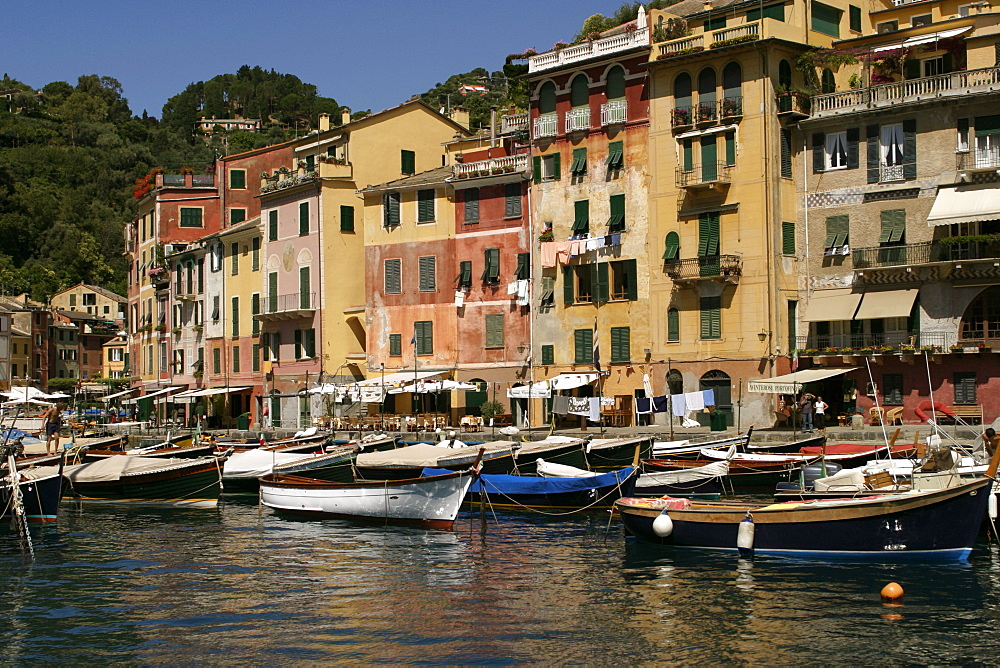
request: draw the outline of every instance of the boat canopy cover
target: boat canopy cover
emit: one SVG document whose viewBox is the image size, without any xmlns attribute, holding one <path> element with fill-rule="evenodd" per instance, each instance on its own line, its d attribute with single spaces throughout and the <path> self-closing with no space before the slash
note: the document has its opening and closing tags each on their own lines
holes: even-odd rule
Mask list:
<svg viewBox="0 0 1000 668">
<path fill-rule="evenodd" d="M 587 478 L 551 478 L 531 476 L 520 476 L 497 474 L 483 474 L 471 484 L 470 491 L 480 493 L 484 492 L 515 495 L 528 494 L 554 494 L 587 491 L 603 487 L 623 484 L 637 470 L 633 467 L 627 467 L 619 470 Z M 421 474 L 424 476 L 442 475 L 453 471 L 429 468 L 425 468 Z"/>
<path fill-rule="evenodd" d="M 299 461 L 314 456 L 308 453 L 287 453 L 256 450 L 234 453 L 225 463 L 223 467 L 223 478 L 256 478 L 271 473 L 274 466 Z"/>
<path fill-rule="evenodd" d="M 444 466 L 450 464 L 473 463 L 480 449 L 485 447 L 487 459 L 492 454 L 498 455 L 512 451 L 516 444 L 511 441 L 496 441 L 480 446 L 469 446 L 462 448 L 449 448 L 436 445 L 418 444 L 397 449 L 359 454 L 356 461 L 358 467 L 388 467 L 407 468 Z"/>
<path fill-rule="evenodd" d="M 644 473 L 637 479 L 636 489 L 640 490 L 647 487 L 656 487 L 664 485 L 675 485 L 712 479 L 727 475 L 729 470 L 729 462 L 724 460 L 697 467 L 672 471 L 660 471 Z"/>
<path fill-rule="evenodd" d="M 64 466 L 64 476 L 74 482 L 88 483 L 99 482 L 112 482 L 120 480 L 124 476 L 183 468 L 195 464 L 201 465 L 204 459 L 190 459 L 142 457 L 122 454 L 106 457 L 96 461 L 77 465 Z"/>
</svg>

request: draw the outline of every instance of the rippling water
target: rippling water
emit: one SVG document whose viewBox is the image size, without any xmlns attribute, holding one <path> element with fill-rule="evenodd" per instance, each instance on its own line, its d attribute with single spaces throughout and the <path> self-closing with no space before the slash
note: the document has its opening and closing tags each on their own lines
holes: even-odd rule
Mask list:
<svg viewBox="0 0 1000 668">
<path fill-rule="evenodd" d="M 483 534 L 479 515 L 464 514 L 451 533 L 330 521 L 289 521 L 249 504 L 230 501 L 216 510 L 132 510 L 66 506 L 57 525 L 34 530 L 35 561 L 23 559 L 11 534 L 0 534 L 0 577 L 4 583 L 0 617 L 1 663 L 236 663 L 281 664 L 297 662 L 685 664 L 742 663 L 753 664 L 994 663 L 1000 652 L 1000 550 L 982 541 L 967 566 L 814 565 L 770 559 L 751 562 L 714 554 L 667 552 L 625 540 L 617 520 L 609 528 L 606 514 L 557 521 L 530 515 L 490 516 Z M 895 579 L 906 591 L 902 607 L 885 607 L 878 598 L 881 586 Z"/>
</svg>

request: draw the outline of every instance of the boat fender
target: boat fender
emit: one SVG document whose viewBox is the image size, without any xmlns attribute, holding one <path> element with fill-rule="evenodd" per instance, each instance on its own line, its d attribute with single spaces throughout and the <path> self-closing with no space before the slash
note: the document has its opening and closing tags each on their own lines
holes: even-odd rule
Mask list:
<svg viewBox="0 0 1000 668">
<path fill-rule="evenodd" d="M 748 512 L 745 518 L 739 523 L 737 539 L 737 545 L 740 555 L 746 557 L 753 556 L 755 526 L 751 514 Z"/>
<path fill-rule="evenodd" d="M 665 538 L 671 535 L 673 530 L 673 524 L 672 520 L 666 511 L 662 511 L 653 522 L 652 527 L 654 534 L 661 538 Z"/>
<path fill-rule="evenodd" d="M 989 517 L 993 520 L 997 519 L 998 515 L 998 500 L 996 491 L 993 491 L 989 496 L 988 511 Z"/>
</svg>

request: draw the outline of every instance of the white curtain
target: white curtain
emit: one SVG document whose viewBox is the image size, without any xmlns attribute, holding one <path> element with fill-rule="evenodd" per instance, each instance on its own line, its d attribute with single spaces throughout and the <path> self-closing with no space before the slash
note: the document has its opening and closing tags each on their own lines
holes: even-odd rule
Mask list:
<svg viewBox="0 0 1000 668">
<path fill-rule="evenodd" d="M 884 164 L 890 166 L 901 165 L 903 161 L 903 133 L 902 124 L 885 125 L 881 129 L 881 140 L 884 158 Z"/>
</svg>

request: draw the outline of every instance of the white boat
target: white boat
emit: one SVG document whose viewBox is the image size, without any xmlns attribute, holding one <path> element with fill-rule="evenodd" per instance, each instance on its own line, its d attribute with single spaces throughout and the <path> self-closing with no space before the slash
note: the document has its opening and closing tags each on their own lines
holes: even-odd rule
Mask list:
<svg viewBox="0 0 1000 668">
<path fill-rule="evenodd" d="M 400 523 L 411 523 L 433 528 L 451 528 L 467 492 L 475 476 L 470 470 L 442 475 L 400 480 L 336 483 L 288 475 L 270 474 L 260 478 L 260 498 L 264 505 L 281 512 L 319 517 L 334 517 Z"/>
</svg>

